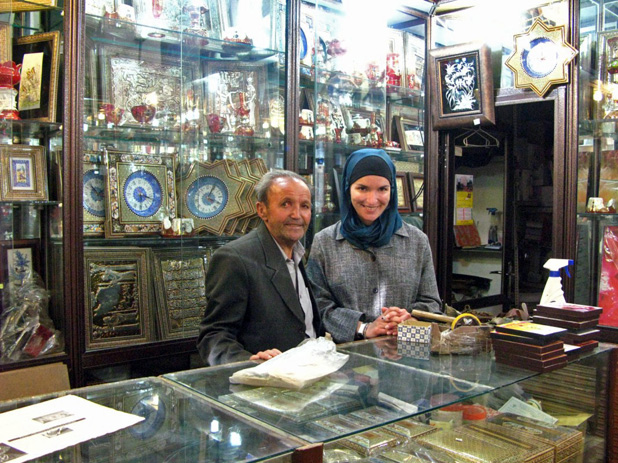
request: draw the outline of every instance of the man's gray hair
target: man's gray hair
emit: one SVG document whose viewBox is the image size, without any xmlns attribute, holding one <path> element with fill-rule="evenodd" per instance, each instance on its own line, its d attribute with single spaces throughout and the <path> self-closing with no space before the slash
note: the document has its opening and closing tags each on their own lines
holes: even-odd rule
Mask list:
<svg viewBox="0 0 618 463">
<path fill-rule="evenodd" d="M 311 187 L 304 177 L 295 172 L 286 170 L 271 170 L 264 175 L 255 186 L 255 192 L 258 201 L 266 204 L 268 192 L 273 182 L 280 178 L 289 178 L 302 181 L 311 191 Z"/>
</svg>

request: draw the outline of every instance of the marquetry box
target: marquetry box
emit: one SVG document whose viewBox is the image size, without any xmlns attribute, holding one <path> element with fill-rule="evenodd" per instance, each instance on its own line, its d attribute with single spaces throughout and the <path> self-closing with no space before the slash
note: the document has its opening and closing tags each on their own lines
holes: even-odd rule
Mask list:
<svg viewBox="0 0 618 463">
<path fill-rule="evenodd" d="M 430 449 L 436 449 L 452 456 L 459 462 L 474 463 L 513 463 L 522 461 L 519 453 L 521 449 L 516 445 L 495 439 L 490 439 L 485 436 L 478 436 L 471 433 L 465 433 L 455 429 L 451 430 L 441 430 L 435 433 L 427 434 L 415 439 L 415 442 Z"/>
<path fill-rule="evenodd" d="M 492 441 L 501 441 L 515 446 L 519 449 L 519 453 L 522 463 L 554 463 L 555 455 L 554 446 L 536 440 L 532 440 L 518 432 L 514 432 L 508 428 L 488 422 L 478 422 L 480 423 L 468 424 L 458 428 L 459 431 Z"/>
<path fill-rule="evenodd" d="M 565 427 L 547 425 L 535 420 L 521 416 L 506 413 L 494 416 L 487 421 L 510 429 L 514 432 L 519 433 L 527 439 L 534 440 L 554 446 L 556 463 L 577 462 L 583 449 L 584 441 L 583 432 Z"/>
</svg>

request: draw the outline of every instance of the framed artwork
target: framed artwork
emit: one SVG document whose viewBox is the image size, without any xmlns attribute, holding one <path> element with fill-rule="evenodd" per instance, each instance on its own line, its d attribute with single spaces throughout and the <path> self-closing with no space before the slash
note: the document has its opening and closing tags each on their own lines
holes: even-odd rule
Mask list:
<svg viewBox="0 0 618 463">
<path fill-rule="evenodd" d="M 404 77 L 407 88 L 415 90 L 422 90 L 424 81 L 423 77 L 425 69 L 425 41 L 424 39 L 409 33 L 404 33 L 405 72 Z"/>
<path fill-rule="evenodd" d="M 45 122 L 56 122 L 56 114 L 59 71 L 59 59 L 60 31 L 51 32 L 31 35 L 18 38 L 13 49 L 13 61 L 22 65 L 18 97 L 18 108 L 20 118 Z"/>
<path fill-rule="evenodd" d="M 471 43 L 433 49 L 429 51 L 429 78 L 433 94 L 432 103 L 433 130 L 447 129 L 477 125 L 475 121 L 481 124 L 495 124 L 495 116 L 493 82 L 490 51 L 489 46 Z"/>
<path fill-rule="evenodd" d="M 398 209 L 400 213 L 408 213 L 412 212 L 409 179 L 406 173 L 396 172 L 396 181 L 398 204 Z"/>
<path fill-rule="evenodd" d="M 201 247 L 188 253 L 186 248 L 153 249 L 154 279 L 158 326 L 161 339 L 183 338 L 197 336 L 206 305 L 205 288 L 205 277 L 212 249 L 208 247 Z"/>
<path fill-rule="evenodd" d="M 245 204 L 247 211 L 238 221 L 234 220 L 232 222 L 236 222 L 235 227 L 231 230 L 230 234 L 236 233 L 245 234 L 250 224 L 255 217 L 257 217 L 257 207 L 256 209 L 257 198 L 255 190 L 255 186 L 261 178 L 261 175 L 256 175 L 251 167 L 250 160 L 246 159 L 236 163 L 240 177 L 247 182 L 246 194 L 243 194 L 243 201 L 246 196 L 246 202 Z"/>
<path fill-rule="evenodd" d="M 149 249 L 142 248 L 88 247 L 84 249 L 84 269 L 86 324 L 86 346 L 87 350 L 154 341 L 154 333 L 150 311 L 152 304 L 151 289 L 149 285 Z"/>
<path fill-rule="evenodd" d="M 191 82 L 197 74 L 197 64 L 185 63 L 181 66 L 178 58 L 159 53 L 133 50 L 108 48 L 104 47 L 100 56 L 102 82 L 102 102 L 113 105 L 115 110 L 123 110 L 127 117 L 124 126 L 143 126 L 150 123 L 156 118 L 180 126 L 180 115 L 186 112 L 199 114 L 201 119 L 203 101 L 202 86 Z"/>
<path fill-rule="evenodd" d="M 0 22 L 0 64 L 8 61 L 12 61 L 12 24 L 8 22 Z"/>
<path fill-rule="evenodd" d="M 1 190 L 0 199 L 10 201 L 25 201 L 48 200 L 47 178 L 45 154 L 45 150 L 43 146 L 21 145 L 0 145 L 0 170 Z"/>
<path fill-rule="evenodd" d="M 399 141 L 402 149 L 407 151 L 418 150 L 423 150 L 424 146 L 424 134 L 423 127 L 413 120 L 407 119 L 400 116 L 395 116 L 394 120 L 396 125 Z"/>
<path fill-rule="evenodd" d="M 404 47 L 404 32 L 394 29 L 389 29 L 387 39 L 387 48 L 388 52 L 386 56 L 386 73 L 387 85 L 392 87 L 387 89 L 387 92 L 396 92 L 403 85 L 404 77 L 405 60 Z"/>
<path fill-rule="evenodd" d="M 412 194 L 412 204 L 413 212 L 422 212 L 424 207 L 424 177 L 422 173 L 408 173 Z"/>
<path fill-rule="evenodd" d="M 132 235 L 157 235 L 161 233 L 162 222 L 164 218 L 172 219 L 176 217 L 176 204 L 175 155 L 158 155 L 138 154 L 115 151 L 107 151 L 106 162 L 107 172 L 105 194 L 105 225 L 104 229 L 106 238 L 111 238 Z"/>
<path fill-rule="evenodd" d="M 215 113 L 220 117 L 226 119 L 222 132 L 240 135 L 250 135 L 261 130 L 261 117 L 259 100 L 266 90 L 266 69 L 263 64 L 245 63 L 236 61 L 222 62 L 207 62 L 205 73 L 206 93 L 208 96 L 206 113 Z"/>
<path fill-rule="evenodd" d="M 49 9 L 56 7 L 57 3 L 56 0 L 31 0 L 25 1 L 15 0 L 0 0 L 0 13 L 12 13 L 32 11 L 37 11 Z"/>
<path fill-rule="evenodd" d="M 242 217 L 247 213 L 243 203 L 243 193 L 246 183 L 238 174 L 229 160 L 220 160 L 213 163 L 194 162 L 185 176 L 180 179 L 178 187 L 179 195 L 179 203 L 178 207 L 180 218 L 193 218 L 196 232 L 207 232 L 216 235 L 224 234 L 228 224 L 232 220 Z"/>
<path fill-rule="evenodd" d="M 0 282 L 8 289 L 21 286 L 24 282 L 32 277 L 34 271 L 43 278 L 40 254 L 40 240 L 36 239 L 28 239 L 26 240 L 20 240 L 0 241 Z"/>
<path fill-rule="evenodd" d="M 104 229 L 106 204 L 105 197 L 105 180 L 104 171 L 99 163 L 91 162 L 91 154 L 85 154 L 83 162 L 82 190 L 83 198 L 83 231 L 85 235 L 104 235 Z"/>
</svg>

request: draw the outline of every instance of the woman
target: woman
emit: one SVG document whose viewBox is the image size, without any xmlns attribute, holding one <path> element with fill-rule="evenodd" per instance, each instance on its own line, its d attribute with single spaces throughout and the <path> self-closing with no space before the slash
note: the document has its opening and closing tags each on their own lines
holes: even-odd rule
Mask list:
<svg viewBox="0 0 618 463">
<path fill-rule="evenodd" d="M 438 313 L 441 308 L 429 243 L 425 234 L 417 228 L 402 221 L 398 212 L 395 167 L 385 151 L 376 149 L 362 149 L 351 154 L 344 165 L 340 221 L 316 234 L 312 246 L 307 268 L 325 328 L 337 343 L 386 335 L 396 335 L 398 323 L 411 317 L 410 311 L 414 309 Z"/>
</svg>

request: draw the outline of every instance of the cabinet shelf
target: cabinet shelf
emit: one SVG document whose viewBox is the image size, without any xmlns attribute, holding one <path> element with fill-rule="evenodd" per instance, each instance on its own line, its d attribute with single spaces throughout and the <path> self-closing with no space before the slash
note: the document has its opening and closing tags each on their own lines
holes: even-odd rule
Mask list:
<svg viewBox="0 0 618 463">
<path fill-rule="evenodd" d="M 139 246 L 156 248 L 159 247 L 186 247 L 188 252 L 199 247 L 208 246 L 220 246 L 236 238 L 235 236 L 229 236 L 225 237 L 212 235 L 198 235 L 194 236 L 186 236 L 170 238 L 161 236 L 150 236 L 112 239 L 100 237 L 90 237 L 86 236 L 84 239 L 84 246 L 89 247 L 110 246 L 114 247 L 123 246 Z"/>
<path fill-rule="evenodd" d="M 51 134 L 60 131 L 62 127 L 62 123 L 18 120 L 0 120 L 0 131 L 5 136 L 20 136 L 21 138 L 28 137 L 41 137 L 43 133 L 46 134 Z"/>
<path fill-rule="evenodd" d="M 182 55 L 183 61 L 196 58 L 213 59 L 225 61 L 258 61 L 272 59 L 280 52 L 271 49 L 256 47 L 248 43 L 227 41 L 189 32 L 186 28 L 182 31 L 173 29 L 137 23 L 116 19 L 91 15 L 87 15 L 86 20 L 88 29 L 94 32 L 90 38 L 95 43 L 128 49 L 138 49 L 142 51 L 164 52 L 171 55 Z"/>
<path fill-rule="evenodd" d="M 107 148 L 114 149 L 113 146 L 118 143 L 130 143 L 155 144 L 159 145 L 167 143 L 178 144 L 190 142 L 195 143 L 197 137 L 203 138 L 211 146 L 222 147 L 234 143 L 244 149 L 248 149 L 252 147 L 261 148 L 270 148 L 277 144 L 282 143 L 279 139 L 261 135 L 246 136 L 229 133 L 220 133 L 214 134 L 196 130 L 186 131 L 179 127 L 167 128 L 129 124 L 130 125 L 110 128 L 90 126 L 84 134 L 84 138 L 93 142 L 106 143 Z"/>
<path fill-rule="evenodd" d="M 0 363 L 0 372 L 5 371 L 24 368 L 34 366 L 52 363 L 55 362 L 62 362 L 66 363 L 69 358 L 68 354 L 61 352 L 56 353 L 41 355 L 35 358 L 24 360 L 19 360 L 14 362 Z"/>
<path fill-rule="evenodd" d="M 153 341 L 147 344 L 135 344 L 127 346 L 93 351 L 87 351 L 83 356 L 82 360 L 84 369 L 93 369 L 132 362 L 147 359 L 188 354 L 197 352 L 196 343 L 196 337 L 182 339 L 159 341 Z"/>
</svg>

